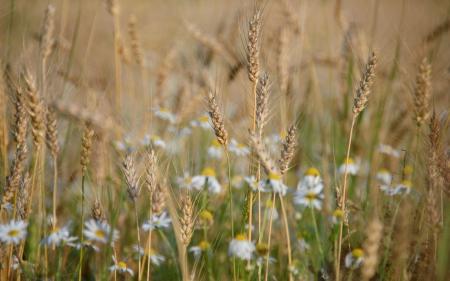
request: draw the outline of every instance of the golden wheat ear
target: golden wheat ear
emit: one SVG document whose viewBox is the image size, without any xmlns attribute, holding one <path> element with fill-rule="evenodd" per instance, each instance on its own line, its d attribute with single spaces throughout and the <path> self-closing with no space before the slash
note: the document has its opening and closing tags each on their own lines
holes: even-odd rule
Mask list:
<svg viewBox="0 0 450 281">
<path fill-rule="evenodd" d="M 219 109 L 219 107 L 217 103 L 216 96 L 212 91 L 210 91 L 208 97 L 208 112 L 210 116 L 213 127 L 216 137 L 218 141 L 221 145 L 226 146 L 228 143 L 228 133 L 225 128 L 223 115 L 222 114 Z"/>
<path fill-rule="evenodd" d="M 373 51 L 369 57 L 369 58 L 364 71 L 358 87 L 356 93 L 354 100 L 353 111 L 354 115 L 359 115 L 365 108 L 367 106 L 368 100 L 373 82 L 373 79 L 375 75 L 375 69 L 377 62 L 377 57 Z"/>
</svg>

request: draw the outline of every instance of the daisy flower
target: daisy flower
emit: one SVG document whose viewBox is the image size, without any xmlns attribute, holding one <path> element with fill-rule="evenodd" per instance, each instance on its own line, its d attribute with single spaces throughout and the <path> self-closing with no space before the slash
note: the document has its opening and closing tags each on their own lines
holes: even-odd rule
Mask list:
<svg viewBox="0 0 450 281">
<path fill-rule="evenodd" d="M 201 175 L 194 176 L 192 179 L 192 187 L 198 190 L 202 190 L 205 186 L 207 188 L 209 192 L 216 194 L 220 193 L 221 191 L 221 186 L 217 180 L 215 170 L 209 167 L 205 167 L 207 168 L 204 168 Z"/>
<path fill-rule="evenodd" d="M 263 192 L 266 191 L 261 189 L 259 184 L 255 176 L 251 175 L 253 176 L 248 176 L 244 177 L 244 180 L 248 185 L 252 191 L 257 192 L 258 190 Z"/>
<path fill-rule="evenodd" d="M 334 224 L 338 224 L 343 220 L 344 216 L 344 212 L 340 209 L 339 208 L 334 210 L 332 215 L 331 218 L 331 222 Z"/>
<path fill-rule="evenodd" d="M 142 140 L 141 143 L 143 146 L 148 146 L 152 145 L 154 147 L 158 148 L 165 149 L 167 145 L 166 144 L 159 136 L 155 135 L 150 135 L 146 134 Z"/>
<path fill-rule="evenodd" d="M 405 167 L 403 169 L 403 173 L 406 178 L 410 178 L 413 172 L 413 167 L 410 165 L 405 165 Z"/>
<path fill-rule="evenodd" d="M 207 152 L 209 157 L 215 159 L 221 159 L 223 154 L 221 144 L 216 140 L 218 139 L 214 139 L 212 142 L 212 143 L 208 148 Z"/>
<path fill-rule="evenodd" d="M 150 259 L 151 263 L 155 265 L 155 266 L 159 266 L 160 265 L 165 261 L 165 257 L 159 254 L 152 249 L 150 249 Z"/>
<path fill-rule="evenodd" d="M 384 194 L 388 196 L 393 196 L 397 194 L 397 190 L 395 186 L 390 185 L 386 185 L 382 184 L 381 186 L 380 184 L 380 190 L 383 191 Z"/>
<path fill-rule="evenodd" d="M 392 181 L 392 174 L 386 169 L 381 169 L 377 172 L 376 176 L 377 180 L 384 185 L 390 185 Z"/>
<path fill-rule="evenodd" d="M 265 243 L 258 243 L 256 246 L 256 252 L 258 255 L 258 257 L 256 259 L 256 264 L 259 268 L 260 267 L 265 264 L 266 258 L 269 251 L 268 245 Z M 269 255 L 268 260 L 269 264 L 272 264 L 276 262 L 276 259 L 270 256 Z"/>
<path fill-rule="evenodd" d="M 154 111 L 155 116 L 162 120 L 167 121 L 172 124 L 176 122 L 176 115 L 175 115 L 172 113 L 166 108 L 159 108 Z"/>
<path fill-rule="evenodd" d="M 57 227 L 51 230 L 50 234 L 42 240 L 42 243 L 48 245 L 58 246 L 62 244 L 71 243 L 73 243 L 79 238 L 71 236 L 70 237 L 69 226 L 65 226 L 61 228 Z"/>
<path fill-rule="evenodd" d="M 305 172 L 305 175 L 302 180 L 298 183 L 297 188 L 299 190 L 311 190 L 319 186 L 323 189 L 323 182 L 319 172 L 316 168 L 312 167 Z"/>
<path fill-rule="evenodd" d="M 209 122 L 209 117 L 210 116 L 204 115 L 192 121 L 191 120 L 190 125 L 195 128 L 197 127 L 201 127 L 200 128 L 208 130 L 211 129 L 211 126 Z"/>
<path fill-rule="evenodd" d="M 348 268 L 355 269 L 357 268 L 363 263 L 364 259 L 364 253 L 362 249 L 358 248 L 357 248 L 353 250 L 345 256 L 345 266 Z"/>
<path fill-rule="evenodd" d="M 384 144 L 380 144 L 378 147 L 378 151 L 379 153 L 394 157 L 395 158 L 399 158 L 400 156 L 400 151 L 395 149 L 392 147 L 388 145 Z"/>
<path fill-rule="evenodd" d="M 242 189 L 243 185 L 244 187 L 244 182 L 245 182 L 243 177 L 239 175 L 236 175 L 232 177 L 231 183 L 234 188 L 238 189 Z"/>
<path fill-rule="evenodd" d="M 281 175 L 277 173 L 271 172 L 266 180 L 262 181 L 258 184 L 260 189 L 265 191 L 269 191 L 269 190 L 276 193 L 280 193 L 283 196 L 287 193 L 288 187 L 282 183 L 282 179 Z"/>
<path fill-rule="evenodd" d="M 112 256 L 112 257 L 114 264 L 111 266 L 109 268 L 110 271 L 115 272 L 124 273 L 128 273 L 132 276 L 134 276 L 134 273 L 132 269 L 127 266 L 126 262 L 122 261 L 118 261 L 115 257 L 116 256 Z"/>
<path fill-rule="evenodd" d="M 120 151 L 129 153 L 133 151 L 134 150 L 133 147 L 132 139 L 130 135 L 126 135 L 123 140 L 118 140 L 114 142 L 114 147 L 115 145 L 116 149 Z"/>
<path fill-rule="evenodd" d="M 181 138 L 191 135 L 192 132 L 191 128 L 187 127 L 185 127 L 181 128 L 177 133 L 177 135 L 180 139 Z"/>
<path fill-rule="evenodd" d="M 230 256 L 236 257 L 242 260 L 249 260 L 253 257 L 253 253 L 255 250 L 255 246 L 253 242 L 247 240 L 245 235 L 243 234 L 239 234 L 230 242 L 228 251 Z"/>
<path fill-rule="evenodd" d="M 250 149 L 246 146 L 244 144 L 238 143 L 235 139 L 231 139 L 230 144 L 228 148 L 230 152 L 231 152 L 237 156 L 246 156 L 250 153 Z"/>
<path fill-rule="evenodd" d="M 16 245 L 26 238 L 27 234 L 27 229 L 28 223 L 24 221 L 20 220 L 19 221 L 11 220 L 9 223 L 0 225 L 0 241 L 6 244 L 14 244 Z"/>
<path fill-rule="evenodd" d="M 351 175 L 356 175 L 358 172 L 360 168 L 359 164 L 355 163 L 353 159 L 351 158 L 348 159 L 348 160 L 339 167 L 339 172 L 340 174 L 344 174 L 347 166 L 347 173 Z"/>
<path fill-rule="evenodd" d="M 212 225 L 214 221 L 214 217 L 212 213 L 209 211 L 205 209 L 200 212 L 198 216 L 199 216 L 199 223 L 200 227 L 207 227 Z"/>
<path fill-rule="evenodd" d="M 411 181 L 407 180 L 405 180 L 395 186 L 395 190 L 394 194 L 409 194 L 411 190 L 412 185 Z"/>
<path fill-rule="evenodd" d="M 133 250 L 137 253 L 139 257 L 148 256 L 149 256 L 151 263 L 157 266 L 158 266 L 165 261 L 165 257 L 159 254 L 151 248 L 149 250 L 148 248 L 144 249 L 144 248 L 138 245 L 133 245 Z"/>
<path fill-rule="evenodd" d="M 299 205 L 305 207 L 312 207 L 320 211 L 322 207 L 322 203 L 323 195 L 322 193 L 323 185 L 320 184 L 311 189 L 300 189 L 295 192 L 294 199 L 294 204 Z"/>
<path fill-rule="evenodd" d="M 176 182 L 179 187 L 183 189 L 191 190 L 192 188 L 192 177 L 188 174 L 190 173 L 185 172 L 182 177 L 177 177 Z"/>
<path fill-rule="evenodd" d="M 151 231 L 155 229 L 160 229 L 167 228 L 169 227 L 171 223 L 171 219 L 165 211 L 160 214 L 153 214 L 152 216 L 147 222 L 143 223 L 142 228 L 145 231 Z"/>
<path fill-rule="evenodd" d="M 113 241 L 117 240 L 119 235 L 118 231 L 116 230 L 111 230 L 111 228 L 109 224 L 105 222 L 99 222 L 93 219 L 88 220 L 90 221 L 85 222 L 85 227 L 83 231 L 83 233 L 88 240 L 95 241 L 103 243 L 107 243 L 111 235 L 112 241 Z"/>
<path fill-rule="evenodd" d="M 93 242 L 87 241 L 82 242 L 84 243 L 78 242 L 68 242 L 67 245 L 76 249 L 76 250 L 80 250 L 81 248 L 82 247 L 87 249 L 91 249 L 96 252 L 98 252 L 101 250 L 95 245 L 91 243 Z"/>
<path fill-rule="evenodd" d="M 277 220 L 279 218 L 279 214 L 275 205 L 273 209 L 272 210 L 273 201 L 270 199 L 268 199 L 265 203 L 265 209 L 269 218 L 270 218 L 271 212 L 273 212 L 272 215 L 272 220 Z"/>
<path fill-rule="evenodd" d="M 194 256 L 196 259 L 200 258 L 202 254 L 207 252 L 210 248 L 210 243 L 204 240 L 202 240 L 198 245 L 190 247 L 189 250 Z"/>
</svg>

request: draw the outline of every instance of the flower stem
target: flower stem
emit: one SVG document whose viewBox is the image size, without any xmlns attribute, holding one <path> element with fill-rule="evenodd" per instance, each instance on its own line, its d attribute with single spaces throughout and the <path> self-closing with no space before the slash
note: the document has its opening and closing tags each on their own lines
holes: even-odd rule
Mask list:
<svg viewBox="0 0 450 281">
<path fill-rule="evenodd" d="M 340 203 L 340 206 L 344 214 L 344 219 L 340 222 L 338 241 L 337 253 L 336 268 L 336 281 L 340 281 L 340 258 L 341 256 L 342 242 L 343 226 L 345 218 L 346 210 L 346 201 L 347 189 L 348 167 L 348 163 L 350 156 L 350 152 L 352 140 L 353 132 L 357 116 L 353 113 L 352 121 L 349 134 L 348 144 L 347 148 L 345 161 L 344 180 L 342 190 L 342 195 Z"/>
<path fill-rule="evenodd" d="M 315 216 L 315 212 L 313 206 L 311 205 L 310 207 L 313 221 L 314 229 L 317 242 L 318 247 L 320 254 L 322 260 L 324 256 L 323 250 L 321 245 L 321 241 L 318 229 L 317 221 Z"/>
</svg>

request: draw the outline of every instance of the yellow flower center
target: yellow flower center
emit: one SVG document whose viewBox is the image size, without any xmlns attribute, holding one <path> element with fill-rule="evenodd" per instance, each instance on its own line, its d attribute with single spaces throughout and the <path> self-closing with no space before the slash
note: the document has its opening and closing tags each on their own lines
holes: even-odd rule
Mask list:
<svg viewBox="0 0 450 281">
<path fill-rule="evenodd" d="M 202 251 L 205 251 L 209 249 L 210 247 L 210 243 L 204 240 L 200 242 L 198 246 Z"/>
<path fill-rule="evenodd" d="M 411 188 L 412 184 L 413 183 L 409 180 L 403 180 L 402 183 L 403 186 L 407 188 Z"/>
<path fill-rule="evenodd" d="M 198 121 L 203 122 L 208 122 L 209 121 L 209 117 L 206 115 L 200 117 L 199 116 Z"/>
<path fill-rule="evenodd" d="M 315 168 L 314 167 L 310 167 L 310 169 L 309 167 L 305 173 L 306 175 L 313 176 L 320 176 L 320 172 Z"/>
<path fill-rule="evenodd" d="M 353 164 L 354 162 L 355 161 L 351 158 L 349 158 L 344 162 L 347 164 Z"/>
<path fill-rule="evenodd" d="M 314 192 L 313 191 L 309 191 L 305 196 L 307 199 L 311 201 L 317 198 L 317 194 Z"/>
<path fill-rule="evenodd" d="M 202 210 L 204 211 L 201 211 L 199 215 L 200 219 L 205 221 L 209 222 L 213 220 L 213 216 L 212 213 L 207 210 Z"/>
<path fill-rule="evenodd" d="M 219 143 L 217 139 L 214 139 L 212 142 L 212 146 L 215 147 L 221 147 L 221 144 Z"/>
<path fill-rule="evenodd" d="M 169 109 L 165 108 L 160 108 L 159 112 L 160 110 L 160 112 L 169 113 L 170 112 Z"/>
<path fill-rule="evenodd" d="M 157 141 L 161 139 L 159 136 L 155 135 L 154 134 L 151 138 L 152 141 Z"/>
<path fill-rule="evenodd" d="M 387 169 L 383 168 L 381 169 L 380 169 L 378 173 L 383 174 L 389 174 L 389 171 Z"/>
<path fill-rule="evenodd" d="M 106 237 L 106 234 L 103 230 L 99 229 L 97 230 L 96 230 L 94 234 L 95 234 L 95 236 L 102 239 Z"/>
<path fill-rule="evenodd" d="M 352 251 L 352 255 L 357 258 L 359 258 L 363 257 L 364 253 L 362 249 L 358 248 L 357 248 Z"/>
<path fill-rule="evenodd" d="M 259 243 L 256 245 L 256 249 L 259 255 L 265 256 L 268 253 L 269 249 L 267 244 L 263 243 Z"/>
<path fill-rule="evenodd" d="M 268 199 L 266 202 L 265 207 L 268 208 L 272 208 L 273 203 L 271 199 Z"/>
<path fill-rule="evenodd" d="M 55 227 L 55 228 L 51 230 L 51 234 L 52 234 L 56 233 L 60 231 L 60 228 L 59 227 Z"/>
<path fill-rule="evenodd" d="M 215 170 L 209 167 L 207 167 L 203 169 L 202 174 L 203 176 L 214 177 L 216 176 Z"/>
<path fill-rule="evenodd" d="M 183 179 L 185 180 L 183 182 L 187 185 L 191 184 L 192 182 L 192 178 L 191 177 L 187 177 Z"/>
<path fill-rule="evenodd" d="M 409 175 L 413 173 L 413 167 L 410 165 L 406 165 L 404 168 L 403 172 L 405 173 L 403 174 Z"/>
<path fill-rule="evenodd" d="M 235 238 L 236 240 L 241 241 L 245 241 L 246 239 L 246 238 L 245 234 L 237 234 Z"/>
<path fill-rule="evenodd" d="M 13 229 L 11 230 L 7 233 L 9 237 L 15 237 L 19 236 L 20 232 L 20 231 L 16 229 Z"/>
<path fill-rule="evenodd" d="M 278 181 L 282 179 L 280 178 L 282 178 L 280 174 L 274 172 L 270 172 L 268 176 L 269 179 L 272 180 L 278 180 Z"/>
<path fill-rule="evenodd" d="M 117 266 L 121 269 L 126 269 L 127 267 L 126 263 L 122 261 L 118 262 Z"/>
<path fill-rule="evenodd" d="M 344 214 L 344 213 L 341 209 L 337 209 L 333 212 L 333 216 L 337 218 L 342 218 Z"/>
</svg>

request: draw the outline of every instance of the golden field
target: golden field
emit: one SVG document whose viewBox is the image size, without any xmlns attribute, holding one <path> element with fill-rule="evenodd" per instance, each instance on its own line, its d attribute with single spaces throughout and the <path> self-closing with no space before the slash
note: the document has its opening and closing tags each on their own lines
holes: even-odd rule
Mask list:
<svg viewBox="0 0 450 281">
<path fill-rule="evenodd" d="M 448 1 L 374 0 L 184 1 L 65 0 L 45 1 L 4 0 L 0 4 L 0 116 L 0 280 L 366 280 L 448 280 L 450 276 L 450 136 L 448 132 L 450 100 L 450 5 Z"/>
</svg>

